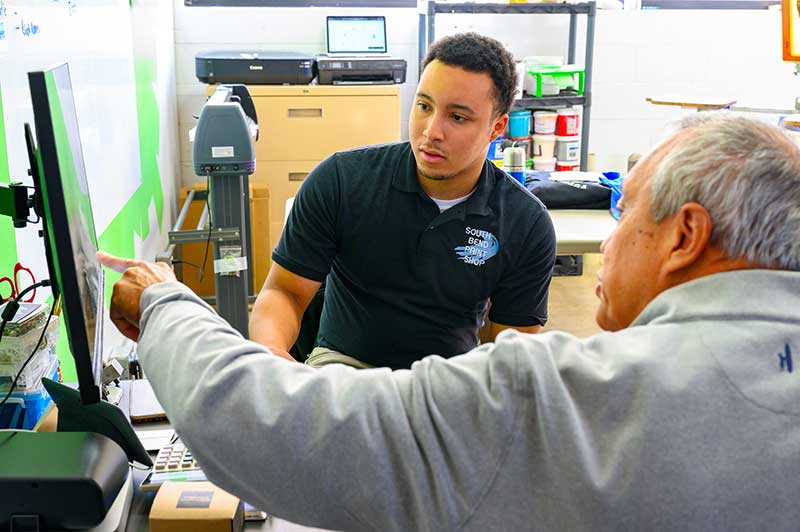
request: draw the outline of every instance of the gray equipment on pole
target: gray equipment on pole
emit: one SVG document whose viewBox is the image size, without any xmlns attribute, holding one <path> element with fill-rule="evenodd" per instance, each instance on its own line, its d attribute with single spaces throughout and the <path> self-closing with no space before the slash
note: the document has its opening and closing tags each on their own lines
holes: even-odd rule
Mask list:
<svg viewBox="0 0 800 532">
<path fill-rule="evenodd" d="M 245 85 L 220 85 L 201 109 L 198 125 L 188 133 L 193 145 L 193 164 L 196 175 L 207 177 L 209 185 L 207 218 L 209 222 L 208 230 L 200 227 L 193 231 L 179 231 L 192 199 L 197 199 L 197 195 L 190 194 L 173 231 L 170 232 L 170 248 L 158 258 L 171 262 L 175 244 L 190 242 L 213 241 L 214 268 L 217 312 L 245 337 L 248 337 L 248 297 L 252 292 L 252 272 L 247 262 L 251 248 L 248 176 L 255 171 L 255 141 L 258 137 L 258 121 L 250 95 Z"/>
</svg>

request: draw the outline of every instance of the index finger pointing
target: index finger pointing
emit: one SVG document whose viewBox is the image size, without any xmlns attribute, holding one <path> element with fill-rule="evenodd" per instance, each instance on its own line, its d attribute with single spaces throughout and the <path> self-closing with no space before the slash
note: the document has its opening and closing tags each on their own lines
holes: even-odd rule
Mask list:
<svg viewBox="0 0 800 532">
<path fill-rule="evenodd" d="M 120 273 L 124 272 L 128 268 L 137 265 L 138 261 L 115 256 L 101 251 L 96 252 L 96 258 L 100 264 Z"/>
</svg>

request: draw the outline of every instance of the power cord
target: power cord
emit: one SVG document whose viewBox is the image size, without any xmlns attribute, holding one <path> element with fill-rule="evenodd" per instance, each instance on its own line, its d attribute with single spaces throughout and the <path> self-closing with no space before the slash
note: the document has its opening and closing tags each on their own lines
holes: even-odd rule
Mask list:
<svg viewBox="0 0 800 532">
<path fill-rule="evenodd" d="M 6 395 L 0 403 L 0 408 L 2 408 L 8 400 L 13 392 L 22 373 L 26 367 L 38 350 L 45 335 L 57 304 L 55 300 L 51 306 L 49 314 L 40 336 L 35 346 L 16 375 Z M 6 308 L 3 313 L 3 321 L 0 325 L 0 338 L 2 338 L 2 331 L 5 327 L 5 325 L 16 312 L 16 308 L 7 318 L 6 315 L 8 309 Z M 50 286 L 50 280 L 44 280 L 28 288 L 32 289 L 37 286 Z M 29 289 L 25 289 L 13 300 L 18 308 L 18 302 Z"/>
<path fill-rule="evenodd" d="M 3 311 L 0 315 L 0 342 L 2 342 L 3 337 L 3 333 L 7 323 L 12 319 L 17 312 L 20 306 L 20 302 L 25 294 L 36 289 L 36 288 L 50 286 L 50 280 L 48 279 L 36 283 L 24 289 L 15 297 L 9 300 Z"/>
<path fill-rule="evenodd" d="M 181 260 L 173 260 L 172 262 L 173 266 L 175 264 L 184 264 L 188 266 L 190 266 L 197 269 L 197 270 L 201 270 L 201 266 L 200 266 L 189 261 Z"/>
<path fill-rule="evenodd" d="M 203 271 L 200 266 L 189 261 L 181 260 L 173 260 L 172 263 L 173 266 L 177 264 L 184 264 L 192 267 L 198 270 L 199 274 L 199 280 L 202 281 L 202 273 Z M 178 279 L 181 282 L 183 282 L 183 274 L 182 272 Z M 177 271 L 176 274 L 177 276 Z"/>
<path fill-rule="evenodd" d="M 208 199 L 208 195 L 210 194 L 210 173 L 207 168 L 206 173 L 207 182 L 205 203 L 208 214 L 209 225 L 202 267 L 199 272 L 198 282 L 202 282 L 204 277 L 205 269 L 207 262 L 211 234 L 213 226 L 213 219 L 211 210 Z"/>
</svg>

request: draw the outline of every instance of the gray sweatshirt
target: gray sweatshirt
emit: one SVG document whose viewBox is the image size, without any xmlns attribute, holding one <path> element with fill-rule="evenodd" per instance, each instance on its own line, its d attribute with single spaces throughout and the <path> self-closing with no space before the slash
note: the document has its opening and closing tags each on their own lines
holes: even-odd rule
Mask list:
<svg viewBox="0 0 800 532">
<path fill-rule="evenodd" d="M 182 284 L 168 283 L 151 286 L 143 295 L 139 355 L 155 391 L 175 427 L 213 483 L 284 519 L 307 525 L 346 531 L 523 531 L 725 530 L 800 531 L 800 273 L 753 270 L 712 275 L 668 290 L 651 302 L 628 330 L 580 339 L 561 333 L 528 335 L 506 330 L 496 341 L 449 360 L 432 355 L 407 370 L 358 370 L 336 365 L 317 369 L 279 359 L 258 344 L 245 340 Z"/>
</svg>

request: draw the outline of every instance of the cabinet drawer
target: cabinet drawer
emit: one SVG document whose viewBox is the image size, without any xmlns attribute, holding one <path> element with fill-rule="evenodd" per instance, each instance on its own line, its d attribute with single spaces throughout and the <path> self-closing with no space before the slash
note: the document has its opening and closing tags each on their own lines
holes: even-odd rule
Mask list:
<svg viewBox="0 0 800 532">
<path fill-rule="evenodd" d="M 285 202 L 287 198 L 295 196 L 307 175 L 320 161 L 305 161 L 257 161 L 256 172 L 250 176 L 251 183 L 266 183 L 269 189 L 270 240 L 272 247 L 276 246 L 284 223 Z"/>
<path fill-rule="evenodd" d="M 400 102 L 398 96 L 377 95 L 373 96 L 321 96 L 253 97 L 260 124 L 260 137 L 256 145 L 257 160 L 321 160 L 337 151 L 365 145 L 400 141 Z"/>
</svg>

